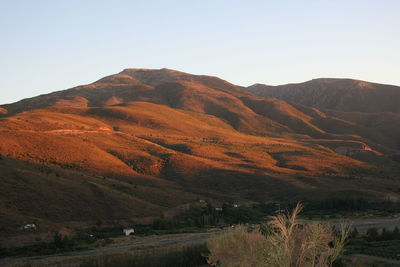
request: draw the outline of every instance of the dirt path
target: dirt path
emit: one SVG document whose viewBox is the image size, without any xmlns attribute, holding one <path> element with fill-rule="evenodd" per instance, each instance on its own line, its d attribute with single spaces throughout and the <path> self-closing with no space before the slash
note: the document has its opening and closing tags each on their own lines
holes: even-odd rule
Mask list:
<svg viewBox="0 0 400 267">
<path fill-rule="evenodd" d="M 110 128 L 104 127 L 100 127 L 96 129 L 87 129 L 83 130 L 73 129 L 64 129 L 54 130 L 44 131 L 44 133 L 48 133 L 65 134 L 76 134 L 95 133 L 102 133 L 106 132 L 108 133 L 112 131 L 112 129 Z"/>
</svg>

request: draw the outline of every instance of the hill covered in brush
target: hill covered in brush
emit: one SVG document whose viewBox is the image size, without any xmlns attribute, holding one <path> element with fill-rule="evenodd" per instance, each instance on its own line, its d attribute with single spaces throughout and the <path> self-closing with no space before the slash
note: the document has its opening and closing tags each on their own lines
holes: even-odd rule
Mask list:
<svg viewBox="0 0 400 267">
<path fill-rule="evenodd" d="M 347 79 L 322 78 L 320 79 L 315 79 L 302 83 L 274 86 L 270 86 L 261 84 L 257 84 L 247 87 L 247 90 L 257 95 L 265 97 L 275 97 L 293 103 L 315 107 L 321 109 L 326 109 L 347 112 L 361 112 L 368 113 L 385 112 L 400 113 L 400 106 L 398 105 L 400 97 L 400 87 L 391 85 L 380 84 L 357 80 Z"/>
<path fill-rule="evenodd" d="M 349 79 L 341 79 L 321 78 L 302 83 L 275 86 L 271 86 L 260 84 L 255 84 L 246 88 L 246 90 L 258 96 L 278 98 L 294 105 L 301 109 L 304 106 L 316 108 L 332 116 L 348 122 L 356 124 L 358 129 L 362 128 L 364 132 L 368 137 L 373 139 L 376 143 L 388 145 L 396 150 L 400 150 L 400 87 L 391 85 L 372 83 L 364 81 Z M 347 127 L 348 132 L 354 132 L 354 127 Z"/>
<path fill-rule="evenodd" d="M 392 158 L 398 151 L 395 135 L 375 130 L 362 123 L 362 115 L 356 119 L 344 112 L 342 116 L 308 105 L 286 102 L 280 99 L 257 96 L 240 87 L 215 77 L 189 74 L 172 70 L 126 69 L 120 73 L 103 78 L 94 83 L 44 95 L 1 106 L 0 131 L 0 232 L 12 232 L 25 222 L 37 221 L 49 229 L 72 222 L 89 224 L 99 220 L 139 220 L 145 217 L 155 217 L 180 205 L 203 199 L 244 203 L 278 201 L 314 200 L 350 196 L 378 200 L 399 198 L 397 189 L 400 185 L 398 180 L 399 164 Z"/>
</svg>

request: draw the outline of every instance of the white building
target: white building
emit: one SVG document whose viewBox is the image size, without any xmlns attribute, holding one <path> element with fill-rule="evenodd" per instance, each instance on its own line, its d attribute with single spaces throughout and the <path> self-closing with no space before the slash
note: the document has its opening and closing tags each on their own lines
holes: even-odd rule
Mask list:
<svg viewBox="0 0 400 267">
<path fill-rule="evenodd" d="M 33 224 L 27 224 L 22 227 L 23 230 L 36 230 L 36 224 L 32 223 Z"/>
<path fill-rule="evenodd" d="M 129 236 L 134 234 L 134 229 L 132 228 L 126 228 L 122 230 L 124 231 L 122 232 L 126 235 L 124 236 Z"/>
</svg>

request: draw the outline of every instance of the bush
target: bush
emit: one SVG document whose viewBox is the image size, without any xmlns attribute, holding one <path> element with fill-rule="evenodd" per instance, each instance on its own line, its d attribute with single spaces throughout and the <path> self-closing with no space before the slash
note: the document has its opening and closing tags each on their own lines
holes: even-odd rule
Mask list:
<svg viewBox="0 0 400 267">
<path fill-rule="evenodd" d="M 355 226 L 350 235 L 351 239 L 352 237 L 353 239 L 358 237 L 359 235 L 359 233 L 356 227 Z"/>
<path fill-rule="evenodd" d="M 266 258 L 267 266 L 319 266 L 332 265 L 343 250 L 346 239 L 349 233 L 349 227 L 343 225 L 338 237 L 330 226 L 319 223 L 312 223 L 302 224 L 297 220 L 298 215 L 302 209 L 302 205 L 298 204 L 290 215 L 278 215 L 272 218 L 269 224 L 272 230 L 267 237 L 267 253 Z"/>
<path fill-rule="evenodd" d="M 242 267 L 251 266 L 278 266 L 282 267 L 301 266 L 331 266 L 344 249 L 345 242 L 349 233 L 349 227 L 344 225 L 337 236 L 332 227 L 319 223 L 311 223 L 301 224 L 298 219 L 298 215 L 302 209 L 302 204 L 297 204 L 291 215 L 279 215 L 272 217 L 272 220 L 262 230 L 265 236 L 259 231 L 253 232 L 249 232 L 243 227 L 239 227 L 234 230 L 213 238 L 209 240 L 208 245 L 211 254 L 208 259 L 210 264 L 221 266 L 238 266 Z"/>
<path fill-rule="evenodd" d="M 265 237 L 259 232 L 255 231 L 249 233 L 245 226 L 239 226 L 234 230 L 229 231 L 224 234 L 214 237 L 208 241 L 208 248 L 211 254 L 208 259 L 209 264 L 221 266 L 236 266 L 240 267 L 251 266 L 261 266 L 265 258 L 264 252 L 266 249 Z"/>
<path fill-rule="evenodd" d="M 374 227 L 373 228 L 369 228 L 366 233 L 367 239 L 369 241 L 373 241 L 378 240 L 379 234 L 378 229 Z"/>
</svg>

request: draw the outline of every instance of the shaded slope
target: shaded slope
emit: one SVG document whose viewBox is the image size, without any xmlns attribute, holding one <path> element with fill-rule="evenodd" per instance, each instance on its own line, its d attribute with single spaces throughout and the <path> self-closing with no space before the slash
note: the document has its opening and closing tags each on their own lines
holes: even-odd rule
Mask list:
<svg viewBox="0 0 400 267">
<path fill-rule="evenodd" d="M 389 112 L 400 113 L 399 98 L 400 100 L 400 87 L 397 86 L 371 83 L 363 81 L 348 79 L 330 79 L 325 78 L 321 79 L 315 79 L 304 83 L 275 86 L 271 86 L 256 84 L 246 88 L 247 90 L 259 96 L 268 97 L 275 97 L 292 103 L 315 107 L 321 109 L 326 109 L 349 112 Z"/>
<path fill-rule="evenodd" d="M 379 84 L 349 79 L 316 79 L 304 83 L 283 85 L 279 86 L 269 86 L 260 84 L 256 84 L 247 88 L 247 90 L 259 96 L 278 98 L 293 104 L 299 109 L 314 117 L 311 123 L 328 132 L 342 134 L 356 134 L 391 149 L 399 150 L 400 122 L 398 115 L 400 112 L 400 87 L 396 86 Z M 320 109 L 311 110 L 311 107 Z"/>
</svg>

